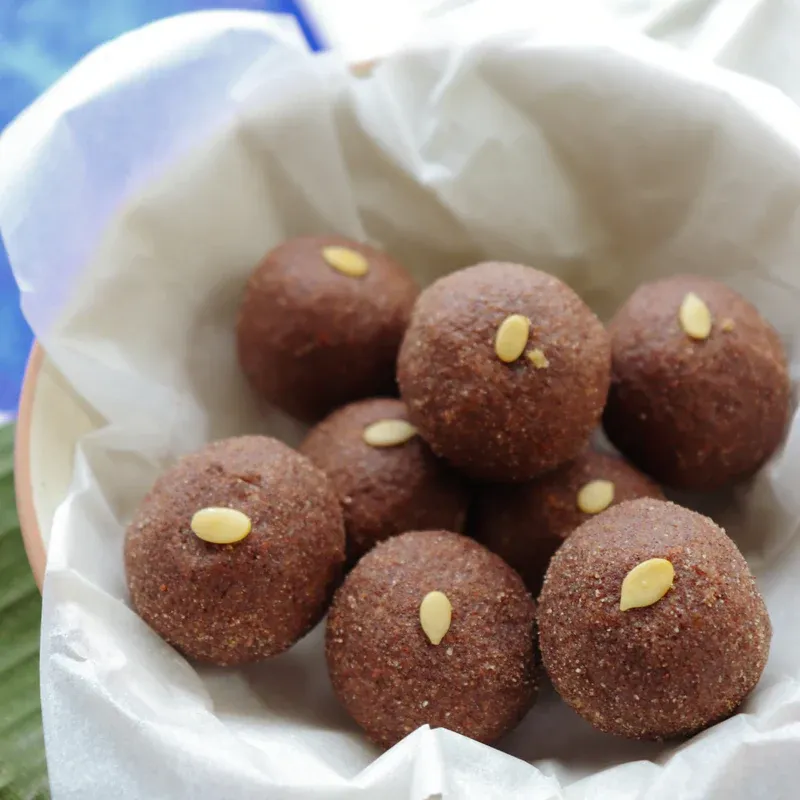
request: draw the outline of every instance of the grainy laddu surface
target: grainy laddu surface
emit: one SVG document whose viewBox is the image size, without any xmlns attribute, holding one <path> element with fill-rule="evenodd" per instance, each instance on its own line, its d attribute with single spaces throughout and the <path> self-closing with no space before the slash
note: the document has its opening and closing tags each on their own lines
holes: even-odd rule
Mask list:
<svg viewBox="0 0 800 800">
<path fill-rule="evenodd" d="M 474 509 L 471 513 L 470 533 L 509 563 L 523 578 L 534 597 L 538 595 L 546 569 L 555 551 L 578 526 L 593 516 L 578 509 L 578 492 L 590 481 L 605 480 L 614 483 L 613 505 L 629 500 L 645 497 L 664 499 L 659 486 L 618 457 L 603 454 L 587 449 L 576 459 L 533 481 L 517 484 L 487 484 L 476 489 Z"/>
<path fill-rule="evenodd" d="M 402 266 L 380 250 L 336 236 L 294 238 L 273 249 L 255 269 L 245 290 L 237 325 L 238 356 L 244 372 L 259 396 L 300 420 L 315 422 L 340 405 L 363 398 L 396 392 L 395 369 L 397 354 L 419 288 Z M 364 255 L 369 267 L 364 276 L 350 277 L 335 270 L 323 259 L 323 249 L 330 246 L 343 247 Z"/>
<path fill-rule="evenodd" d="M 341 573 L 345 552 L 345 536 L 341 510 L 325 476 L 305 458 L 278 441 L 266 437 L 252 436 L 221 440 L 185 458 L 160 477 L 143 502 L 128 529 L 125 544 L 125 564 L 133 609 L 164 639 L 192 659 L 224 665 L 255 661 L 284 651 L 307 632 L 322 618 Z M 198 538 L 190 527 L 193 515 L 205 507 L 234 507 L 251 518 L 252 530 L 243 540 L 229 545 L 212 544 Z"/>
<path fill-rule="evenodd" d="M 609 336 L 596 316 L 570 288 L 551 275 L 516 263 L 487 262 L 447 275 L 424 290 L 417 302 L 398 358 L 398 382 L 411 419 L 434 451 L 477 479 L 497 481 L 525 481 L 579 455 L 600 418 L 608 389 L 610 362 Z M 495 352 L 495 340 L 499 326 L 511 315 L 521 315 L 531 322 L 525 353 L 512 363 L 504 363 Z M 535 364 L 527 354 L 539 351 L 546 361 Z"/>
<path fill-rule="evenodd" d="M 618 312 L 609 327 L 612 339 L 612 381 L 603 423 L 610 440 L 632 461 L 663 484 L 693 490 L 712 490 L 752 475 L 776 449 L 782 440 L 789 415 L 790 383 L 784 350 L 776 332 L 749 302 L 727 286 L 699 276 L 681 275 L 640 286 Z M 708 306 L 714 322 L 709 338 L 700 341 L 690 338 L 681 327 L 677 314 L 687 293 L 693 292 Z"/>
<path fill-rule="evenodd" d="M 409 532 L 381 543 L 361 559 L 337 592 L 327 621 L 326 657 L 334 690 L 352 717 L 378 746 L 389 747 L 423 724 L 444 727 L 483 742 L 492 742 L 516 725 L 531 706 L 536 694 L 534 659 L 534 603 L 517 574 L 498 557 L 470 539 L 450 532 Z M 431 590 L 445 593 L 453 607 L 450 628 L 439 645 L 432 645 L 420 626 L 420 603 Z"/>
<path fill-rule="evenodd" d="M 757 683 L 767 661 L 772 630 L 766 608 L 746 562 L 731 539 L 708 518 L 671 503 L 648 499 L 625 502 L 586 522 L 571 535 L 553 557 L 539 599 L 538 618 L 542 659 L 557 691 L 577 711 L 600 730 L 632 738 L 661 739 L 692 734 L 732 714 Z M 651 606 L 620 611 L 620 590 L 624 578 L 638 563 L 654 558 L 668 559 L 675 569 L 673 588 Z"/>
<path fill-rule="evenodd" d="M 348 554 L 351 559 L 359 557 L 378 542 L 407 531 L 440 529 L 461 532 L 465 523 L 468 499 L 466 487 L 458 475 L 446 464 L 435 456 L 418 434 L 398 446 L 374 447 L 364 442 L 364 431 L 370 425 L 382 420 L 408 420 L 408 413 L 402 401 L 391 399 L 371 399 L 351 404 L 336 411 L 312 429 L 299 450 L 327 474 L 342 504 L 348 541 Z"/>
</svg>

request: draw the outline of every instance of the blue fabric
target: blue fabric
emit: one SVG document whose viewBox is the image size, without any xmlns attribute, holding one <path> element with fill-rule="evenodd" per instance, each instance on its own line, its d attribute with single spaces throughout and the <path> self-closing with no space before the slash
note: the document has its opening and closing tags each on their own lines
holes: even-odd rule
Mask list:
<svg viewBox="0 0 800 800">
<path fill-rule="evenodd" d="M 218 8 L 274 11 L 295 14 L 313 48 L 320 44 L 294 0 L 0 0 L 0 130 L 84 55 L 96 46 L 127 31 L 156 19 L 189 11 Z M 16 411 L 22 377 L 32 337 L 19 309 L 18 292 L 8 264 L 4 248 L 0 241 L 0 414 Z"/>
</svg>

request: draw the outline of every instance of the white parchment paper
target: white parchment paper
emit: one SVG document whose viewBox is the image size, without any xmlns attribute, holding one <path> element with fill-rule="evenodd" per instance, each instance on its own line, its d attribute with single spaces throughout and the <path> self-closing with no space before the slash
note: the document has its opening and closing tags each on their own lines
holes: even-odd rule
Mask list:
<svg viewBox="0 0 800 800">
<path fill-rule="evenodd" d="M 643 280 L 685 270 L 716 276 L 748 295 L 778 328 L 789 350 L 795 379 L 800 367 L 800 110 L 778 91 L 635 35 L 596 27 L 588 33 L 473 17 L 471 24 L 433 26 L 365 77 L 355 78 L 333 57 L 313 57 L 283 22 L 258 15 L 209 14 L 170 20 L 124 38 L 93 55 L 16 122 L 0 139 L 0 223 L 32 325 L 61 371 L 106 424 L 80 442 L 73 485 L 50 530 L 42 641 L 42 697 L 53 796 L 57 799 L 379 798 L 383 800 L 550 798 L 746 799 L 795 797 L 800 746 L 800 536 L 800 432 L 795 418 L 784 449 L 752 484 L 702 503 L 740 544 L 760 580 L 774 625 L 773 650 L 763 679 L 739 714 L 685 743 L 643 744 L 601 735 L 566 708 L 548 688 L 521 726 L 494 750 L 447 731 L 421 729 L 382 756 L 366 742 L 338 706 L 327 682 L 319 628 L 284 656 L 241 670 L 195 669 L 166 645 L 128 609 L 122 561 L 123 529 L 137 503 L 166 463 L 212 438 L 261 430 L 294 441 L 300 432 L 283 417 L 259 415 L 237 368 L 233 348 L 233 321 L 245 276 L 266 250 L 289 236 L 327 232 L 374 241 L 407 264 L 422 282 L 485 258 L 520 260 L 561 275 L 605 317 Z"/>
</svg>

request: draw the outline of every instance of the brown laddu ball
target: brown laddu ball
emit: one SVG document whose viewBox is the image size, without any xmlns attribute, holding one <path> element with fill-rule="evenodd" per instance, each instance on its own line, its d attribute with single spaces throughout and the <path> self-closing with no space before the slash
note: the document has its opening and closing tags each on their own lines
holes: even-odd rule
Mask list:
<svg viewBox="0 0 800 800">
<path fill-rule="evenodd" d="M 366 397 L 394 393 L 396 356 L 419 288 L 401 265 L 376 248 L 335 236 L 293 238 L 272 250 L 252 273 L 245 291 L 237 323 L 238 356 L 242 369 L 257 393 L 270 403 L 302 421 L 316 421 L 340 405 Z"/>
<path fill-rule="evenodd" d="M 134 609 L 157 633 L 191 659 L 221 665 L 233 665 L 265 658 L 286 650 L 312 628 L 324 615 L 341 572 L 345 554 L 345 536 L 341 509 L 325 475 L 302 456 L 276 440 L 256 435 L 218 441 L 183 459 L 161 476 L 144 500 L 126 532 L 125 561 L 129 591 Z M 208 525 L 217 531 L 242 533 L 241 521 L 249 522 L 249 534 L 230 544 L 209 542 Z M 213 522 L 219 508 L 234 510 L 233 521 Z"/>
<path fill-rule="evenodd" d="M 767 661 L 772 629 L 765 605 L 745 561 L 731 539 L 708 518 L 668 502 L 642 499 L 617 505 L 580 526 L 555 553 L 547 572 L 538 607 L 539 641 L 545 667 L 558 693 L 582 716 L 602 731 L 632 738 L 657 740 L 692 734 L 731 715 L 758 682 Z M 620 609 L 636 599 L 650 605 Z M 633 569 L 658 558 L 627 579 Z M 672 565 L 672 578 L 664 561 Z"/>
<path fill-rule="evenodd" d="M 644 497 L 664 499 L 660 487 L 620 458 L 587 449 L 576 459 L 533 481 L 517 484 L 487 484 L 477 488 L 470 520 L 470 533 L 505 560 L 519 573 L 534 596 L 538 595 L 550 559 L 563 542 L 579 525 L 613 505 L 626 501 Z"/>
<path fill-rule="evenodd" d="M 519 723 L 535 699 L 534 629 L 535 607 L 519 576 L 498 557 L 468 538 L 449 532 L 408 532 L 377 545 L 353 569 L 335 595 L 326 629 L 326 658 L 334 690 L 349 713 L 374 743 L 388 748 L 423 724 L 447 728 L 482 742 L 492 742 Z M 449 623 L 442 605 L 451 607 Z"/>
<path fill-rule="evenodd" d="M 579 455 L 602 413 L 609 381 L 610 343 L 602 323 L 570 288 L 551 275 L 518 264 L 489 262 L 453 273 L 435 282 L 419 296 L 398 359 L 398 381 L 410 418 L 434 451 L 474 478 L 493 481 L 525 481 Z"/>
<path fill-rule="evenodd" d="M 465 524 L 468 496 L 464 483 L 447 464 L 436 458 L 409 422 L 405 405 L 400 400 L 379 398 L 357 402 L 337 410 L 311 430 L 299 450 L 326 473 L 343 506 L 349 558 L 352 562 L 373 547 L 377 542 L 407 531 L 444 529 L 461 532 Z"/>
<path fill-rule="evenodd" d="M 788 420 L 790 384 L 785 355 L 778 335 L 750 303 L 729 287 L 701 276 L 680 275 L 640 286 L 621 308 L 610 325 L 612 340 L 612 381 L 603 423 L 608 437 L 636 465 L 666 485 L 689 490 L 713 490 L 752 475 L 779 446 Z M 710 324 L 688 333 L 684 326 L 703 322 L 704 306 L 710 313 Z"/>
</svg>

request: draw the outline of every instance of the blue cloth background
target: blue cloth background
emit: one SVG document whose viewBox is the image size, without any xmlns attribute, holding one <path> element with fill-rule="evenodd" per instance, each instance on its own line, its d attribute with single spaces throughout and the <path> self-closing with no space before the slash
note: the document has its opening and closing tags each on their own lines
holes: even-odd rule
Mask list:
<svg viewBox="0 0 800 800">
<path fill-rule="evenodd" d="M 85 54 L 98 45 L 129 30 L 156 19 L 188 11 L 218 8 L 274 11 L 294 14 L 298 19 L 311 45 L 317 48 L 318 42 L 313 31 L 293 0 L 0 0 L 0 130 Z M 20 311 L 18 292 L 8 264 L 5 251 L 0 241 L 0 414 L 15 414 L 22 377 L 32 338 L 31 333 Z"/>
</svg>

